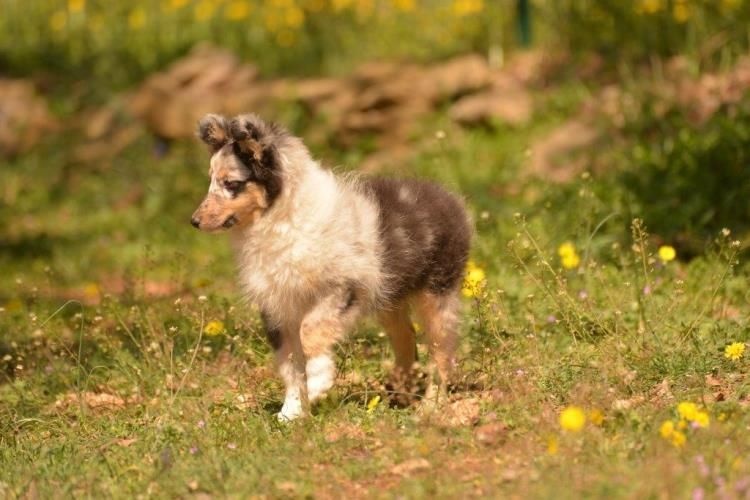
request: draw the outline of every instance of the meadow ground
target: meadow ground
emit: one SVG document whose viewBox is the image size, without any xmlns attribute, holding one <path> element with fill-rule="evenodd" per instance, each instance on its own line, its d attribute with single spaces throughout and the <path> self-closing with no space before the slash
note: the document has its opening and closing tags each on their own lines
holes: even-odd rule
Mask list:
<svg viewBox="0 0 750 500">
<path fill-rule="evenodd" d="M 65 137 L 2 166 L 0 229 L 0 498 L 94 497 L 441 497 L 740 497 L 750 496 L 750 388 L 744 342 L 748 342 L 748 270 L 737 229 L 715 227 L 693 238 L 689 252 L 663 234 L 649 235 L 650 226 L 669 227 L 669 218 L 641 220 L 640 203 L 622 187 L 618 171 L 579 175 L 566 185 L 524 175 L 532 142 L 568 118 L 590 91 L 575 81 L 534 96 L 540 106 L 529 126 L 463 132 L 438 113 L 423 125 L 423 137 L 433 137 L 418 156 L 383 173 L 433 178 L 464 194 L 474 217 L 477 231 L 464 301 L 461 353 L 461 383 L 438 413 L 422 414 L 415 407 L 395 408 L 384 388 L 391 355 L 383 334 L 374 323 L 365 323 L 337 350 L 338 384 L 307 420 L 286 424 L 276 422 L 281 392 L 256 311 L 239 296 L 226 239 L 200 233 L 188 226 L 189 216 L 205 190 L 206 157 L 199 144 L 177 143 L 160 159 L 145 136 L 107 166 L 73 166 L 67 161 Z M 356 152 L 320 151 L 326 163 L 354 169 Z"/>
</svg>

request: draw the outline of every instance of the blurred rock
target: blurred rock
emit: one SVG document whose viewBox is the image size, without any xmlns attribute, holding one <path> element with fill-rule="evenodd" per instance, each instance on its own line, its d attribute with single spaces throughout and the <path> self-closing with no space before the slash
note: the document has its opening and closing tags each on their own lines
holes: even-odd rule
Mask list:
<svg viewBox="0 0 750 500">
<path fill-rule="evenodd" d="M 430 462 L 423 458 L 412 458 L 393 466 L 390 471 L 393 474 L 403 476 L 409 476 L 415 473 L 430 469 L 432 466 Z"/>
<path fill-rule="evenodd" d="M 479 419 L 481 401 L 479 397 L 473 398 L 459 399 L 451 402 L 440 409 L 440 411 L 431 416 L 432 422 L 439 426 L 448 428 L 467 427 L 476 424 Z"/>
<path fill-rule="evenodd" d="M 554 182 L 567 182 L 573 180 L 584 168 L 585 162 L 575 160 L 570 156 L 575 152 L 580 151 L 593 144 L 599 136 L 595 127 L 591 124 L 580 119 L 571 119 L 535 142 L 531 149 L 531 157 L 529 173 Z"/>
<path fill-rule="evenodd" d="M 46 100 L 39 94 L 31 81 L 18 79 L 0 79 L 0 155 L 11 156 L 28 151 L 36 145 L 44 135 L 55 131 L 58 127 L 57 121 L 50 112 Z"/>
<path fill-rule="evenodd" d="M 474 436 L 477 442 L 487 446 L 494 446 L 502 443 L 507 439 L 508 433 L 508 426 L 502 422 L 491 422 L 477 427 L 474 432 Z"/>
<path fill-rule="evenodd" d="M 242 63 L 227 51 L 202 44 L 164 71 L 151 76 L 131 97 L 129 103 L 130 111 L 155 134 L 168 140 L 193 136 L 195 124 L 204 113 L 213 112 L 231 115 L 250 111 L 263 112 L 287 102 L 298 102 L 313 116 L 322 118 L 318 125 L 326 128 L 325 133 L 317 135 L 332 138 L 338 144 L 351 145 L 362 135 L 375 135 L 382 147 L 406 142 L 418 119 L 431 111 L 440 103 L 458 98 L 489 87 L 492 82 L 490 71 L 484 59 L 476 55 L 460 56 L 436 65 L 424 66 L 406 63 L 382 62 L 365 64 L 350 75 L 341 78 L 281 79 L 259 80 L 255 66 Z M 103 115 L 92 121 L 89 127 L 95 131 L 106 126 L 107 116 Z"/>
<path fill-rule="evenodd" d="M 449 110 L 449 116 L 455 121 L 465 126 L 505 124 L 512 126 L 523 126 L 530 120 L 533 110 L 533 102 L 528 92 L 520 87 L 514 90 L 506 91 L 496 89 L 464 97 L 455 103 Z"/>
<path fill-rule="evenodd" d="M 207 45 L 199 45 L 190 54 L 174 63 L 166 70 L 150 77 L 130 98 L 130 111 L 158 136 L 169 140 L 193 136 L 197 121 L 205 114 L 211 112 L 233 114 L 256 108 L 270 88 L 266 87 L 254 91 L 258 72 L 254 66 L 242 63 L 230 52 Z"/>
</svg>

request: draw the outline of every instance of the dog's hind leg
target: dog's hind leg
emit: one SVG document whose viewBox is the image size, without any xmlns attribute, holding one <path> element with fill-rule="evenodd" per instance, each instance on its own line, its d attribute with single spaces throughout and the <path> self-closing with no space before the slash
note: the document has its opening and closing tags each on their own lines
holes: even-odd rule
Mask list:
<svg viewBox="0 0 750 500">
<path fill-rule="evenodd" d="M 425 290 L 416 294 L 414 302 L 418 315 L 423 323 L 431 356 L 431 370 L 433 377 L 433 387 L 427 393 L 434 392 L 438 389 L 445 391 L 452 380 L 456 365 L 456 352 L 458 344 L 458 311 L 460 304 L 458 296 L 458 290 L 451 290 L 441 293 Z"/>
<path fill-rule="evenodd" d="M 321 398 L 333 385 L 335 379 L 336 371 L 332 350 L 335 343 L 343 339 L 355 322 L 361 311 L 361 305 L 355 288 L 350 286 L 342 286 L 335 289 L 316 304 L 303 318 L 300 329 L 300 336 L 304 352 L 308 359 L 306 369 L 308 394 L 311 402 Z"/>
<path fill-rule="evenodd" d="M 409 377 L 417 360 L 415 331 L 409 316 L 409 307 L 407 302 L 404 301 L 388 309 L 379 311 L 378 317 L 388 336 L 394 351 L 395 359 L 394 382 L 400 385 L 404 385 Z"/>
</svg>

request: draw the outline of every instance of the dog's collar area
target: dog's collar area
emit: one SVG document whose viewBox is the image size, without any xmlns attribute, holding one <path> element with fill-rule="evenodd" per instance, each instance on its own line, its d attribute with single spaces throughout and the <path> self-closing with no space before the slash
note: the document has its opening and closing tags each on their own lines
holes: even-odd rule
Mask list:
<svg viewBox="0 0 750 500">
<path fill-rule="evenodd" d="M 222 225 L 222 227 L 227 228 L 227 229 L 232 227 L 238 222 L 237 218 L 233 215 L 232 215 L 226 219 Z"/>
</svg>

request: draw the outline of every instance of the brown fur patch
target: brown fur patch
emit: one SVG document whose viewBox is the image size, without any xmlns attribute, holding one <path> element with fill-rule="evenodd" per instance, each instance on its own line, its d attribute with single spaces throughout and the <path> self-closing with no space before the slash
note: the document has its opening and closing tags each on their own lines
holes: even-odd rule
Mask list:
<svg viewBox="0 0 750 500">
<path fill-rule="evenodd" d="M 218 230 L 227 226 L 227 221 L 234 217 L 235 221 L 232 225 L 236 227 L 243 227 L 253 223 L 259 219 L 268 206 L 263 187 L 255 183 L 250 182 L 245 185 L 245 189 L 233 198 L 227 199 L 217 194 L 209 193 L 195 212 L 192 217 L 200 222 L 200 228 L 209 231 Z"/>
<path fill-rule="evenodd" d="M 378 317 L 386 332 L 392 345 L 394 351 L 396 364 L 396 370 L 400 372 L 397 376 L 404 376 L 410 373 L 416 360 L 416 345 L 415 332 L 409 314 L 408 304 L 403 302 L 388 310 L 380 311 Z"/>
<path fill-rule="evenodd" d="M 437 184 L 413 179 L 370 178 L 365 184 L 378 206 L 380 214 L 380 237 L 384 246 L 383 264 L 385 272 L 391 280 L 390 300 L 398 301 L 419 290 L 426 289 L 438 294 L 454 289 L 462 280 L 470 246 L 471 230 L 465 210 L 460 200 Z"/>
<path fill-rule="evenodd" d="M 351 288 L 341 286 L 317 304 L 303 319 L 300 328 L 300 335 L 304 352 L 309 358 L 328 353 L 333 345 L 344 338 L 359 316 L 361 311 L 356 300 L 356 293 Z"/>
<path fill-rule="evenodd" d="M 198 127 L 198 135 L 203 142 L 207 144 L 212 152 L 219 151 L 229 140 L 229 122 L 222 116 L 214 114 L 209 114 L 200 120 Z"/>
<path fill-rule="evenodd" d="M 418 314 L 424 325 L 432 360 L 437 369 L 441 384 L 450 384 L 456 364 L 456 351 L 458 343 L 457 329 L 459 300 L 456 291 L 438 295 L 429 291 L 421 291 L 415 296 L 414 303 Z"/>
</svg>

